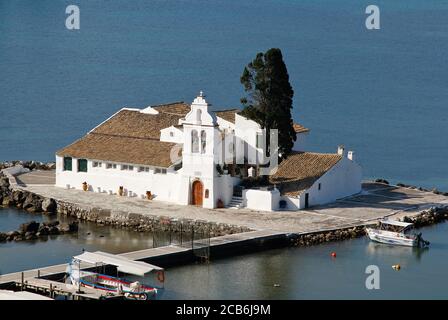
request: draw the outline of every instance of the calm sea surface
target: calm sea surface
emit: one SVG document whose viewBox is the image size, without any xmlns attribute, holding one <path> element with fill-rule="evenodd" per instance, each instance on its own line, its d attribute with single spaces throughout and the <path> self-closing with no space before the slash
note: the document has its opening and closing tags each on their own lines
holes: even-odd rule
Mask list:
<svg viewBox="0 0 448 320">
<path fill-rule="evenodd" d="M 138 107 L 180 100 L 190 102 L 200 90 L 204 90 L 215 109 L 238 106 L 243 90 L 238 80 L 243 68 L 258 52 L 275 46 L 282 49 L 295 93 L 293 118 L 311 129 L 309 148 L 321 152 L 335 152 L 337 144 L 343 144 L 355 151 L 367 178 L 383 177 L 395 182 L 402 182 L 448 190 L 448 89 L 448 0 L 375 0 L 381 11 L 381 30 L 369 31 L 364 27 L 365 9 L 372 2 L 363 0 L 203 1 L 124 0 L 102 1 L 76 1 L 81 11 L 81 30 L 72 32 L 65 28 L 65 8 L 73 1 L 51 0 L 0 0 L 0 160 L 24 159 L 53 160 L 55 151 L 75 140 L 123 106 Z M 447 228 L 445 224 L 423 230 L 425 236 L 434 244 L 425 252 L 371 245 L 363 239 L 308 248 L 277 250 L 213 262 L 210 266 L 197 265 L 174 268 L 169 274 L 165 298 L 215 298 L 328 298 L 444 297 L 448 281 L 444 274 L 448 261 Z M 99 248 L 116 252 L 146 246 L 145 240 L 127 232 L 119 232 L 122 236 L 136 239 L 138 245 L 118 248 L 111 244 L 116 234 L 99 238 L 93 246 L 88 237 L 62 237 L 42 243 L 0 244 L 0 271 L 5 272 L 65 261 L 68 254 L 83 248 Z M 380 265 L 382 272 L 381 290 L 372 293 L 364 288 L 365 266 L 372 263 Z M 8 210 L 0 210 L 0 230 L 11 229 L 28 218 L 29 214 Z M 396 273 L 390 266 L 399 262 L 405 266 Z M 329 251 L 339 251 L 337 260 L 329 260 Z"/>
</svg>

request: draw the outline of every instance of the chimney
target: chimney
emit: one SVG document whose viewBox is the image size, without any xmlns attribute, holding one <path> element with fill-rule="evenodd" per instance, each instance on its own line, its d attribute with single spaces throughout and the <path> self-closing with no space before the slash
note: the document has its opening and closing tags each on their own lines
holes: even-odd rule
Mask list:
<svg viewBox="0 0 448 320">
<path fill-rule="evenodd" d="M 338 155 L 345 156 L 345 149 L 343 145 L 339 145 L 338 148 L 338 152 L 337 150 Z"/>
<path fill-rule="evenodd" d="M 350 160 L 354 161 L 355 159 L 355 152 L 353 151 L 348 151 L 348 156 L 347 156 L 349 160 Z"/>
</svg>

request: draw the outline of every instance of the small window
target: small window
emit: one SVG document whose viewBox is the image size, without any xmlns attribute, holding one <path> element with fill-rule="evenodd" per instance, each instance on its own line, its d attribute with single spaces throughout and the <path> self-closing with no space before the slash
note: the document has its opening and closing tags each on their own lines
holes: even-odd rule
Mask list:
<svg viewBox="0 0 448 320">
<path fill-rule="evenodd" d="M 87 160 L 85 159 L 78 159 L 78 172 L 87 172 Z"/>
<path fill-rule="evenodd" d="M 201 153 L 206 153 L 206 134 L 205 130 L 202 130 L 201 133 Z"/>
<path fill-rule="evenodd" d="M 192 130 L 191 133 L 191 144 L 192 142 L 191 149 L 192 149 L 191 152 L 194 153 L 198 153 L 199 151 L 199 138 L 197 130 Z"/>
<path fill-rule="evenodd" d="M 263 148 L 263 134 L 261 133 L 257 133 L 256 140 L 256 148 Z"/>
<path fill-rule="evenodd" d="M 159 174 L 165 174 L 167 173 L 167 169 L 163 168 L 156 168 L 154 171 L 154 173 Z"/>
<path fill-rule="evenodd" d="M 98 168 L 98 167 L 102 167 L 102 162 L 98 162 L 97 161 L 93 162 L 93 167 Z"/>
<path fill-rule="evenodd" d="M 72 171 L 72 158 L 70 157 L 64 157 L 63 162 L 64 160 L 63 169 L 65 171 Z"/>
<path fill-rule="evenodd" d="M 205 196 L 205 198 L 209 198 L 209 189 L 206 189 L 205 192 L 204 198 Z"/>
<path fill-rule="evenodd" d="M 171 130 L 170 135 L 171 138 L 172 136 L 173 138 L 174 134 Z"/>
<path fill-rule="evenodd" d="M 319 183 L 318 186 L 318 190 L 321 190 L 321 183 Z"/>
<path fill-rule="evenodd" d="M 121 170 L 133 171 L 134 167 L 131 165 L 121 165 Z"/>
<path fill-rule="evenodd" d="M 139 167 L 138 170 L 138 172 L 149 172 L 149 167 Z"/>
<path fill-rule="evenodd" d="M 106 165 L 106 169 L 116 169 L 117 167 L 117 165 L 116 164 L 108 163 Z"/>
</svg>

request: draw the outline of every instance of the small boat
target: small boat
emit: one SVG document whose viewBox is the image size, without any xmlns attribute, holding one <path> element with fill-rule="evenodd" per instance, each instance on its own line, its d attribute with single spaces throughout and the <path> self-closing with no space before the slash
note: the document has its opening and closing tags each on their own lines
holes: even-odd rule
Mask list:
<svg viewBox="0 0 448 320">
<path fill-rule="evenodd" d="M 70 283 L 81 291 L 82 287 L 92 288 L 103 291 L 105 296 L 122 296 L 127 299 L 132 300 L 146 300 L 155 299 L 162 287 L 149 286 L 144 285 L 137 281 L 132 282 L 121 278 L 95 272 L 82 270 L 81 265 L 83 262 L 93 266 L 97 269 L 101 266 L 104 270 L 106 266 L 115 266 L 118 272 L 130 274 L 143 277 L 149 273 L 155 271 L 157 280 L 163 285 L 164 279 L 164 269 L 144 262 L 130 260 L 124 257 L 98 251 L 96 252 L 85 252 L 77 256 L 73 257 L 67 268 Z"/>
<path fill-rule="evenodd" d="M 421 233 L 410 233 L 411 229 L 415 226 L 411 223 L 402 222 L 393 220 L 384 219 L 379 221 L 379 228 L 366 227 L 366 231 L 370 239 L 374 241 L 387 244 L 396 245 L 415 247 L 420 247 L 429 245 L 429 242 L 424 240 Z"/>
</svg>

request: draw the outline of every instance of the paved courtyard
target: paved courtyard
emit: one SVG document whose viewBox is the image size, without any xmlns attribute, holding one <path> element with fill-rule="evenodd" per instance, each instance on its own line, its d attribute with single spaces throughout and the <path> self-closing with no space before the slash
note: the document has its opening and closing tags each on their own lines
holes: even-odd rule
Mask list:
<svg viewBox="0 0 448 320">
<path fill-rule="evenodd" d="M 268 230 L 291 233 L 302 233 L 340 228 L 364 224 L 388 216 L 395 218 L 415 214 L 422 210 L 433 206 L 448 205 L 448 197 L 428 192 L 368 182 L 363 183 L 363 191 L 358 195 L 342 199 L 328 205 L 313 207 L 307 210 L 267 212 L 244 209 L 208 209 L 191 206 L 184 206 L 158 201 L 153 201 L 75 190 L 70 190 L 54 187 L 54 171 L 34 171 L 16 177 L 21 188 L 48 197 L 76 204 L 81 207 L 88 208 L 96 207 L 117 212 L 123 212 L 179 218 L 197 219 L 220 223 L 234 224 L 251 228 L 257 230 Z"/>
</svg>

